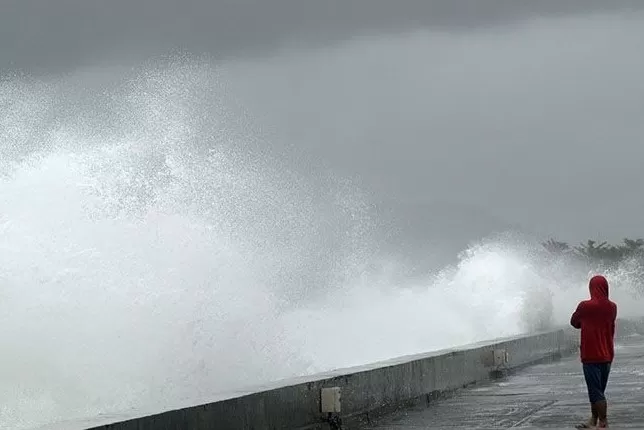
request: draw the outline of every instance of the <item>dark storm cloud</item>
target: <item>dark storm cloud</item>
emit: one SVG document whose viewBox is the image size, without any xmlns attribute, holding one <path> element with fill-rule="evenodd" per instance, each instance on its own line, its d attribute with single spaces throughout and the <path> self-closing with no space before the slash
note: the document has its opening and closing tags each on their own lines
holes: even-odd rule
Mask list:
<svg viewBox="0 0 644 430">
<path fill-rule="evenodd" d="M 637 0 L 606 1 L 602 0 L 445 0 L 439 1 L 411 0 L 98 0 L 4 0 L 0 8 L 0 69 L 18 68 L 41 72 L 70 69 L 77 65 L 95 61 L 145 57 L 162 54 L 174 49 L 220 56 L 263 55 L 284 43 L 295 42 L 310 46 L 321 46 L 365 32 L 381 33 L 427 27 L 434 27 L 454 30 L 511 23 L 536 17 L 587 13 L 624 8 L 644 8 L 644 2 Z"/>
</svg>

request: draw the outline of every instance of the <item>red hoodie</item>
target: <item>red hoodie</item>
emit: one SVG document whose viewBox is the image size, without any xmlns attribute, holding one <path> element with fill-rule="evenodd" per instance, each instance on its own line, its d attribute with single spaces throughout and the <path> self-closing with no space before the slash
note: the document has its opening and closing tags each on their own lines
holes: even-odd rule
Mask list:
<svg viewBox="0 0 644 430">
<path fill-rule="evenodd" d="M 617 307 L 615 303 L 609 300 L 609 286 L 605 277 L 599 275 L 593 277 L 589 283 L 589 287 L 591 299 L 580 302 L 571 318 L 570 323 L 574 328 L 581 329 L 581 362 L 586 363 L 595 363 L 612 362 L 614 357 L 614 338 Z"/>
</svg>

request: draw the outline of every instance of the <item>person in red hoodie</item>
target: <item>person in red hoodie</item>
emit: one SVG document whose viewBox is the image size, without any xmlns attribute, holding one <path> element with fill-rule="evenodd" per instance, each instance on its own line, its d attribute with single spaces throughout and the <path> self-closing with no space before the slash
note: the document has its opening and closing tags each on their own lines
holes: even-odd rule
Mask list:
<svg viewBox="0 0 644 430">
<path fill-rule="evenodd" d="M 607 404 L 604 392 L 606 388 L 611 367 L 614 357 L 614 338 L 617 313 L 617 305 L 609 299 L 609 286 L 607 280 L 604 276 L 598 275 L 591 278 L 589 284 L 590 300 L 585 300 L 579 303 L 571 318 L 570 323 L 575 329 L 581 329 L 581 335 L 580 356 L 589 397 L 592 415 L 587 423 L 581 424 L 576 428 L 607 428 Z"/>
</svg>

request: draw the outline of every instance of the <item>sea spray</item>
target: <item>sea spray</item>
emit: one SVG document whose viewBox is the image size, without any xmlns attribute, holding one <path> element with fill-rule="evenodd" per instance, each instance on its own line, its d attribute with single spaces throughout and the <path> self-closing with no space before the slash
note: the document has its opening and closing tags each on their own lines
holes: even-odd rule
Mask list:
<svg viewBox="0 0 644 430">
<path fill-rule="evenodd" d="M 43 423 L 139 408 L 158 409 L 206 398 L 215 393 L 268 381 L 565 324 L 576 302 L 587 296 L 588 267 L 547 253 L 536 240 L 515 235 L 496 236 L 472 243 L 455 264 L 405 283 L 398 274 L 406 263 L 379 249 L 378 220 L 367 192 L 349 180 L 319 169 L 306 176 L 294 169 L 241 119 L 214 67 L 206 63 L 180 62 L 94 83 L 86 75 L 82 93 L 73 93 L 76 76 L 47 81 L 5 79 L 1 85 L 0 218 L 0 405 L 0 422 L 12 429 L 29 428 Z M 631 262 L 609 273 L 611 292 L 624 314 L 642 309 L 637 264 Z"/>
</svg>

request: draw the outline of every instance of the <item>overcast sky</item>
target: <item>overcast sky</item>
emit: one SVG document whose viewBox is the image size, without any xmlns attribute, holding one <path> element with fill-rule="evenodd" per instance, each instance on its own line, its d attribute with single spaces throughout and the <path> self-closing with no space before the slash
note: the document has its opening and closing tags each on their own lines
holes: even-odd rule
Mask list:
<svg viewBox="0 0 644 430">
<path fill-rule="evenodd" d="M 474 28 L 516 24 L 541 16 L 583 15 L 594 12 L 643 9 L 644 5 L 638 0 L 442 0 L 198 0 L 3 0 L 0 7 L 0 68 L 15 67 L 51 70 L 55 67 L 65 69 L 81 63 L 99 60 L 110 54 L 117 58 L 127 55 L 142 56 L 165 53 L 171 48 L 183 49 L 193 52 L 208 52 L 216 56 L 269 55 L 271 50 L 285 43 L 301 43 L 313 46 L 321 46 L 363 33 L 382 34 L 419 28 L 438 28 L 455 31 L 467 31 Z"/>
<path fill-rule="evenodd" d="M 644 183 L 644 1 L 567 0 L 441 0 L 228 0 L 3 0 L 0 13 L 0 66 L 3 70 L 20 69 L 37 74 L 65 71 L 100 62 L 115 63 L 147 58 L 177 49 L 195 53 L 210 53 L 223 62 L 233 89 L 257 120 L 274 132 L 273 145 L 295 145 L 331 169 L 360 178 L 380 199 L 390 201 L 410 223 L 413 236 L 431 236 L 449 224 L 457 231 L 478 223 L 470 234 L 501 226 L 518 225 L 529 231 L 552 234 L 575 242 L 593 236 L 615 240 L 625 236 L 644 236 L 642 187 Z"/>
</svg>

